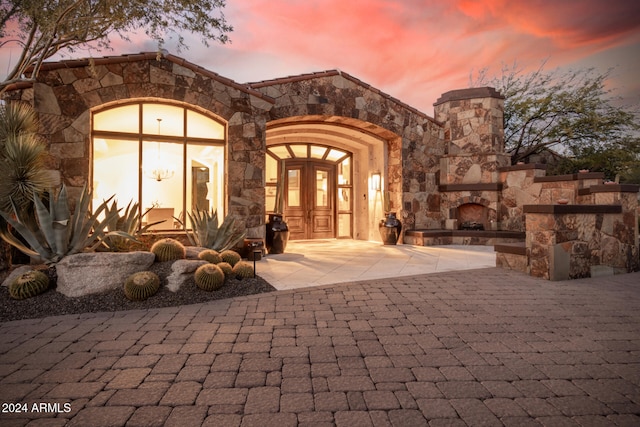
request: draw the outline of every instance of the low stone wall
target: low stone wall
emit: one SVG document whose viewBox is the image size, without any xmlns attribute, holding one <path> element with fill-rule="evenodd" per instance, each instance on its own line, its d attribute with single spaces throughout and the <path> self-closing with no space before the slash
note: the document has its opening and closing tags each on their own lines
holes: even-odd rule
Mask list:
<svg viewBox="0 0 640 427">
<path fill-rule="evenodd" d="M 624 209 L 622 205 L 528 205 L 523 208 L 526 218 L 527 233 L 526 244 L 530 275 L 551 280 L 565 280 L 604 274 L 614 274 L 631 272 L 639 270 L 637 218 Z"/>
</svg>

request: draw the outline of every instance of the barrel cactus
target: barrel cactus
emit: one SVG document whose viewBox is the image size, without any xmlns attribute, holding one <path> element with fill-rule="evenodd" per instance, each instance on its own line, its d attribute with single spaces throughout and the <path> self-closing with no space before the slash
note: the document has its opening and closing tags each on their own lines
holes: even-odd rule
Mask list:
<svg viewBox="0 0 640 427">
<path fill-rule="evenodd" d="M 215 264 L 222 262 L 222 259 L 220 255 L 217 251 L 209 249 L 206 249 L 198 254 L 198 258 L 207 262 Z"/>
<path fill-rule="evenodd" d="M 125 295 L 129 300 L 136 301 L 142 301 L 156 294 L 160 286 L 160 279 L 156 274 L 150 271 L 140 271 L 142 272 L 137 272 L 129 276 L 124 283 L 124 291 Z"/>
<path fill-rule="evenodd" d="M 240 261 L 234 265 L 233 269 L 233 273 L 238 279 L 249 278 L 254 277 L 254 271 L 253 266 L 249 263 L 244 261 Z"/>
<path fill-rule="evenodd" d="M 165 238 L 155 242 L 150 249 L 156 256 L 157 261 L 163 262 L 164 261 L 170 261 L 174 260 L 183 259 L 186 257 L 186 250 L 184 246 L 178 241 L 174 239 L 170 238 Z"/>
<path fill-rule="evenodd" d="M 19 300 L 29 298 L 45 292 L 48 288 L 49 284 L 49 278 L 44 272 L 33 270 L 22 274 L 15 279 L 9 286 L 9 293 L 12 298 Z"/>
<path fill-rule="evenodd" d="M 225 276 L 222 270 L 216 264 L 204 264 L 195 271 L 195 284 L 201 289 L 209 292 L 217 290 L 224 284 Z"/>
<path fill-rule="evenodd" d="M 221 262 L 217 263 L 217 265 L 223 272 L 225 274 L 225 278 L 227 279 L 231 277 L 233 277 L 233 268 L 229 263 L 225 262 Z"/>
<path fill-rule="evenodd" d="M 232 250 L 225 250 L 220 253 L 220 255 L 222 259 L 222 261 L 229 263 L 232 267 L 241 260 L 241 256 L 236 252 Z"/>
</svg>

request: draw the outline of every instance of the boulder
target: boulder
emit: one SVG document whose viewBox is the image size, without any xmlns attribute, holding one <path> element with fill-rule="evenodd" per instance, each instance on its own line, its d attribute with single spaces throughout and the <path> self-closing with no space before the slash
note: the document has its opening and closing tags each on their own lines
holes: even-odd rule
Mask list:
<svg viewBox="0 0 640 427">
<path fill-rule="evenodd" d="M 202 265 L 207 264 L 207 261 L 199 260 L 192 260 L 187 259 L 183 260 L 176 260 L 172 265 L 172 273 L 167 278 L 167 287 L 171 292 L 176 292 L 186 283 L 193 278 L 195 270 Z"/>
<path fill-rule="evenodd" d="M 127 277 L 136 272 L 148 270 L 155 260 L 155 256 L 152 252 L 140 251 L 121 253 L 102 252 L 73 254 L 64 258 L 56 265 L 57 279 L 57 291 L 69 297 L 77 297 L 112 290 L 122 286 Z"/>
<path fill-rule="evenodd" d="M 186 259 L 196 260 L 200 258 L 198 258 L 199 253 L 207 249 L 207 248 L 195 246 L 187 246 L 185 247 L 186 251 Z"/>
</svg>

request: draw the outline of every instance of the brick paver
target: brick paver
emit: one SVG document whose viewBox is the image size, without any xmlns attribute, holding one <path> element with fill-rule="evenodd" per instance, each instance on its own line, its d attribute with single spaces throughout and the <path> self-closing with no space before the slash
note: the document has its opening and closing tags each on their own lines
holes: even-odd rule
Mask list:
<svg viewBox="0 0 640 427">
<path fill-rule="evenodd" d="M 136 311 L 62 316 L 0 324 L 0 403 L 6 403 L 0 416 L 0 425 L 120 425 L 339 426 L 417 426 L 640 425 L 640 273 L 563 282 L 548 282 L 498 268 L 387 279 L 278 292 L 184 307 Z M 16 413 L 17 403 L 28 412 Z"/>
</svg>

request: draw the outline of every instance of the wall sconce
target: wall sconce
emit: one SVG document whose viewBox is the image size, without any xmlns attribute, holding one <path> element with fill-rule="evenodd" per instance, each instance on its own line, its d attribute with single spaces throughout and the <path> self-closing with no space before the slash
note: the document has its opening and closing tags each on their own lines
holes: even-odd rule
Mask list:
<svg viewBox="0 0 640 427">
<path fill-rule="evenodd" d="M 381 189 L 381 173 L 377 172 L 372 174 L 371 179 L 371 189 L 376 191 L 380 191 Z"/>
</svg>

